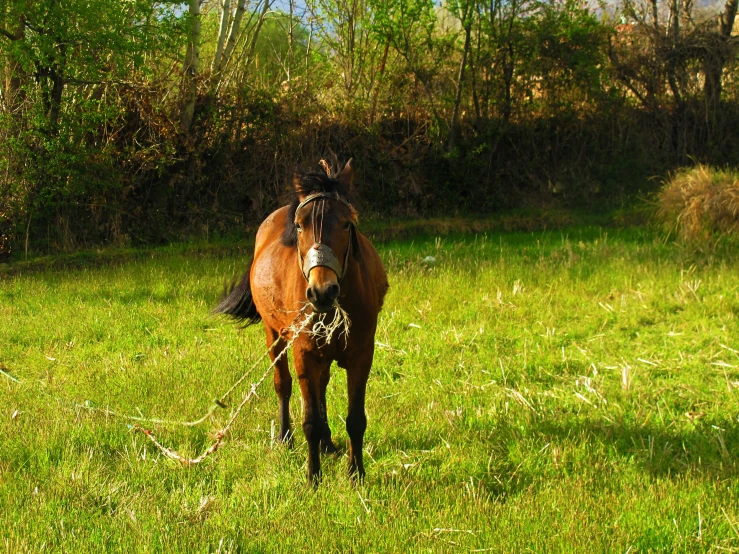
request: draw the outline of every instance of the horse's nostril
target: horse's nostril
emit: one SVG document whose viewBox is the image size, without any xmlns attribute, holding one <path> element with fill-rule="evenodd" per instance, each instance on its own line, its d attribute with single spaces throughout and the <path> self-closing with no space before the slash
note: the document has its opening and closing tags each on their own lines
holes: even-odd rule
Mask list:
<svg viewBox="0 0 739 554">
<path fill-rule="evenodd" d="M 328 297 L 334 300 L 337 298 L 340 290 L 340 288 L 338 284 L 333 284 L 328 288 L 327 293 Z"/>
<path fill-rule="evenodd" d="M 332 305 L 338 296 L 340 289 L 339 285 L 336 282 L 331 284 L 322 286 L 315 285 L 307 287 L 306 292 L 306 297 L 308 301 L 315 305 L 320 305 L 326 307 Z"/>
</svg>

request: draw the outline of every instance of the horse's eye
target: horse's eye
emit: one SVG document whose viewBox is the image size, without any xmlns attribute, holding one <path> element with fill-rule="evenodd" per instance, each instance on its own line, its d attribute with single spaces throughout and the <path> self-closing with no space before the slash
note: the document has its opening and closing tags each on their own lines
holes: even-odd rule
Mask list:
<svg viewBox="0 0 739 554">
<path fill-rule="evenodd" d="M 351 223 L 350 222 L 346 222 L 343 227 L 344 230 L 346 231 L 350 229 L 351 225 Z"/>
<path fill-rule="evenodd" d="M 301 225 L 300 224 L 296 224 L 297 233 L 298 232 L 302 232 L 302 230 L 303 230 Z"/>
</svg>

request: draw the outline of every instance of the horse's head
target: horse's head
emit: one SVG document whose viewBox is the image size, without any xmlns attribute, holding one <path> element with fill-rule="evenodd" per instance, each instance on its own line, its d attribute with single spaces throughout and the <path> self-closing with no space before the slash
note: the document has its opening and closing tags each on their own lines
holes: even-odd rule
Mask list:
<svg viewBox="0 0 739 554">
<path fill-rule="evenodd" d="M 331 309 L 339 295 L 341 282 L 349 268 L 350 257 L 359 258 L 359 247 L 356 233 L 357 215 L 347 198 L 352 186 L 354 172 L 351 159 L 338 174 L 305 173 L 295 173 L 294 184 L 297 197 L 291 208 L 283 243 L 296 245 L 300 268 L 307 282 L 306 297 L 316 312 L 325 312 Z"/>
</svg>

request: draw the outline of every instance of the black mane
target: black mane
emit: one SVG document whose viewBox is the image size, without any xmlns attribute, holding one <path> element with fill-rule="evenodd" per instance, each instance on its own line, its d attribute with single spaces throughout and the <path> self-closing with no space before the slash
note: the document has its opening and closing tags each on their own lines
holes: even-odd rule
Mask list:
<svg viewBox="0 0 739 554">
<path fill-rule="evenodd" d="M 300 170 L 296 170 L 293 183 L 294 187 L 293 198 L 289 206 L 286 225 L 281 238 L 281 241 L 284 246 L 295 246 L 297 242 L 297 231 L 294 222 L 296 210 L 300 202 L 299 197 L 321 192 L 338 194 L 338 196 L 350 203 L 349 195 L 349 191 L 344 183 L 337 179 L 337 172 L 330 175 L 325 173 L 311 172 L 307 172 Z"/>
</svg>

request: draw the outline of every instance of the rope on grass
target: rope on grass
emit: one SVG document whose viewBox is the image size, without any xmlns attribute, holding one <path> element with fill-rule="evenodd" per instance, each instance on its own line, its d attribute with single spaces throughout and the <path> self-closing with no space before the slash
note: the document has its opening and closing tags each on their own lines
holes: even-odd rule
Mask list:
<svg viewBox="0 0 739 554">
<path fill-rule="evenodd" d="M 133 416 L 125 414 L 106 408 L 99 408 L 92 405 L 89 400 L 82 404 L 75 405 L 77 408 L 99 413 L 121 419 L 135 422 L 139 424 L 143 423 L 157 425 L 194 427 L 203 423 L 213 415 L 218 408 L 225 409 L 227 406 L 225 402 L 234 390 L 240 386 L 243 382 L 272 350 L 275 346 L 283 337 L 279 336 L 268 348 L 266 353 L 259 357 L 229 389 L 223 393 L 220 397 L 216 398 L 211 406 L 202 417 L 191 421 L 186 421 L 156 418 L 149 418 L 141 416 Z M 294 327 L 300 316 L 304 314 L 308 306 L 308 303 L 301 308 L 293 321 L 291 327 L 287 328 L 285 332 L 294 331 Z"/>
<path fill-rule="evenodd" d="M 299 311 L 291 326 L 283 330 L 279 337 L 269 346 L 266 353 L 262 356 L 223 394 L 218 398 L 205 415 L 195 421 L 183 421 L 140 417 L 127 415 L 108 409 L 102 409 L 90 405 L 89 400 L 83 404 L 75 404 L 76 408 L 101 413 L 121 419 L 137 422 L 132 428 L 145 434 L 166 457 L 179 461 L 188 466 L 200 463 L 209 455 L 217 451 L 221 445 L 224 438 L 246 404 L 256 395 L 256 391 L 279 360 L 283 357 L 299 336 L 314 320 L 317 313 L 308 313 L 302 323 L 296 327 L 297 320 L 305 313 L 310 304 L 306 303 Z M 198 457 L 190 459 L 161 444 L 149 429 L 142 427 L 139 423 L 149 423 L 163 425 L 197 426 L 213 415 L 216 409 L 226 407 L 224 401 L 251 373 L 265 356 L 269 354 L 277 343 L 292 331 L 292 336 L 283 349 L 275 358 L 257 382 L 253 384 L 225 426 L 215 434 L 216 441 Z M 334 305 L 335 311 L 333 320 L 326 325 L 326 314 L 320 314 L 308 333 L 316 339 L 316 343 L 320 347 L 319 340 L 323 340 L 325 345 L 330 343 L 335 332 L 339 331 L 338 337 L 344 334 L 345 341 L 348 341 L 348 334 L 351 324 L 349 317 L 336 301 Z M 1 366 L 0 373 L 6 378 L 17 383 L 22 382 L 5 371 Z"/>
<path fill-rule="evenodd" d="M 137 424 L 134 429 L 146 435 L 162 454 L 169 458 L 180 462 L 184 465 L 189 466 L 198 464 L 220 448 L 223 440 L 240 414 L 245 405 L 255 396 L 258 388 L 276 364 L 284 355 L 297 339 L 300 334 L 312 323 L 315 317 L 315 313 L 309 313 L 297 328 L 295 324 L 299 316 L 304 313 L 307 306 L 304 306 L 291 326 L 283 334 L 292 331 L 292 337 L 286 344 L 282 351 L 277 355 L 258 381 L 254 383 L 230 418 L 226 425 L 215 434 L 216 440 L 205 451 L 195 458 L 187 458 L 160 443 L 149 429 L 144 428 Z M 330 343 L 334 333 L 340 329 L 339 336 L 345 334 L 345 340 L 348 340 L 348 333 L 351 323 L 347 313 L 335 302 L 335 314 L 333 320 L 326 325 L 325 320 L 325 314 L 321 314 L 318 319 L 309 330 L 309 334 L 315 337 L 317 342 L 319 338 L 323 339 L 325 344 Z M 237 385 L 233 385 L 227 394 L 231 392 Z M 246 377 L 246 373 L 237 383 L 241 382 Z"/>
<path fill-rule="evenodd" d="M 293 331 L 293 336 L 287 343 L 281 352 L 277 355 L 258 381 L 252 385 L 249 391 L 244 397 L 239 405 L 225 426 L 215 434 L 216 439 L 212 445 L 201 454 L 195 458 L 187 458 L 175 451 L 162 445 L 153 434 L 151 430 L 146 429 L 137 424 L 134 429 L 141 432 L 148 437 L 151 441 L 166 457 L 180 462 L 184 465 L 188 466 L 197 464 L 203 461 L 209 455 L 217 451 L 226 435 L 244 407 L 255 394 L 257 389 L 261 384 L 278 361 L 282 358 L 298 337 L 301 332 L 310 324 L 315 314 L 312 313 L 307 315 L 301 325 L 297 329 L 294 325 L 289 329 Z"/>
<path fill-rule="evenodd" d="M 91 404 L 89 400 L 82 404 L 75 404 L 76 408 L 103 414 L 103 415 L 134 422 L 138 424 L 195 427 L 205 422 L 220 408 L 227 408 L 226 400 L 244 381 L 270 352 L 282 338 L 281 334 L 268 348 L 266 353 L 259 357 L 249 369 L 226 391 L 220 397 L 215 399 L 213 404 L 200 418 L 190 421 L 177 420 L 128 415 L 108 408 L 99 408 Z M 337 338 L 344 336 L 345 344 L 347 344 L 351 321 L 347 313 L 336 301 L 334 307 L 334 317 L 329 323 L 325 322 L 326 314 L 320 314 L 309 331 L 310 335 L 314 337 L 319 348 L 332 342 L 335 331 L 339 331 Z M 301 315 L 305 314 L 310 304 L 306 302 L 298 313 L 291 326 L 285 332 L 295 331 L 295 324 Z M 6 375 L 14 380 L 11 375 Z"/>
<path fill-rule="evenodd" d="M 269 347 L 264 355 L 260 356 L 248 370 L 224 393 L 220 397 L 216 399 L 209 409 L 205 412 L 203 416 L 195 420 L 189 421 L 174 420 L 157 418 L 148 418 L 141 416 L 133 416 L 117 412 L 108 408 L 99 408 L 92 405 L 89 400 L 82 404 L 77 405 L 78 408 L 130 421 L 157 425 L 194 427 L 203 423 L 213 415 L 218 408 L 227 408 L 226 400 L 231 394 L 253 371 L 272 350 L 282 337 L 278 337 Z"/>
</svg>

